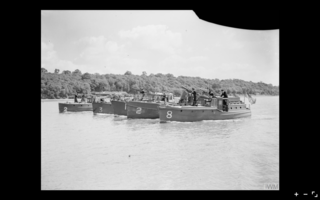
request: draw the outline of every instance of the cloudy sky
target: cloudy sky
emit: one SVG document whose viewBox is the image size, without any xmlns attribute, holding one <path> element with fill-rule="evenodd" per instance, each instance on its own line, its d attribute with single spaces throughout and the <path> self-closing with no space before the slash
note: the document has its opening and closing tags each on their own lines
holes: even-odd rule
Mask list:
<svg viewBox="0 0 320 200">
<path fill-rule="evenodd" d="M 238 29 L 214 24 L 199 19 L 193 11 L 159 11 L 155 10 L 149 11 L 110 11 L 106 10 L 94 11 L 53 11 L 41 11 L 41 65 L 51 73 L 56 69 L 73 71 L 78 68 L 81 72 L 107 74 L 105 73 L 124 74 L 127 70 L 140 76 L 144 70 L 149 74 L 161 73 L 165 74 L 170 73 L 176 76 L 189 76 L 214 79 L 241 79 L 247 81 L 270 83 L 279 86 L 279 30 L 269 30 L 265 31 Z"/>
</svg>

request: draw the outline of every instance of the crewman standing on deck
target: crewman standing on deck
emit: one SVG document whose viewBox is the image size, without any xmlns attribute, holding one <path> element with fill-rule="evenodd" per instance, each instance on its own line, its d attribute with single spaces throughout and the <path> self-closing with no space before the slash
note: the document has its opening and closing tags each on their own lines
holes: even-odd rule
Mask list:
<svg viewBox="0 0 320 200">
<path fill-rule="evenodd" d="M 194 88 L 192 88 L 192 92 L 191 93 L 193 96 L 193 104 L 191 105 L 196 106 L 196 101 L 197 103 L 196 96 L 196 90 L 195 92 Z"/>
<path fill-rule="evenodd" d="M 226 98 L 228 98 L 228 96 L 226 92 L 222 89 L 221 92 L 222 92 L 221 97 Z M 228 110 L 227 100 L 223 100 L 223 104 L 226 110 L 227 112 Z"/>
<path fill-rule="evenodd" d="M 212 93 L 211 89 L 209 89 L 209 95 L 212 99 L 213 98 L 215 97 L 213 91 Z"/>
<path fill-rule="evenodd" d="M 143 88 L 140 90 L 140 92 L 142 95 L 141 101 L 142 101 L 145 95 L 145 92 Z"/>
</svg>

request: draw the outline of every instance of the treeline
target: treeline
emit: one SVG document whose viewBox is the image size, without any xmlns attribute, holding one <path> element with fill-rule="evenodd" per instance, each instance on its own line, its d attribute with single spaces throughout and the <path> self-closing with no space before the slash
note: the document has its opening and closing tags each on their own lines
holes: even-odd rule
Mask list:
<svg viewBox="0 0 320 200">
<path fill-rule="evenodd" d="M 191 77 L 181 76 L 175 77 L 171 74 L 148 74 L 144 72 L 140 75 L 134 75 L 128 70 L 124 75 L 108 74 L 102 75 L 97 73 L 93 74 L 85 73 L 84 74 L 78 69 L 72 72 L 67 70 L 60 72 L 57 68 L 54 73 L 50 73 L 45 69 L 41 67 L 41 99 L 55 99 L 64 98 L 77 93 L 89 94 L 94 91 L 96 92 L 109 91 L 125 91 L 129 93 L 136 94 L 141 89 L 152 92 L 171 92 L 176 96 L 180 96 L 182 92 L 181 86 L 189 88 L 194 88 L 200 92 L 209 88 L 217 93 L 222 89 L 226 90 L 228 94 L 240 94 L 247 93 L 252 94 L 279 95 L 279 86 L 274 86 L 261 82 L 256 83 L 249 81 L 250 82 L 237 79 L 228 79 L 224 80 L 214 79 L 206 79 L 198 77 Z"/>
</svg>

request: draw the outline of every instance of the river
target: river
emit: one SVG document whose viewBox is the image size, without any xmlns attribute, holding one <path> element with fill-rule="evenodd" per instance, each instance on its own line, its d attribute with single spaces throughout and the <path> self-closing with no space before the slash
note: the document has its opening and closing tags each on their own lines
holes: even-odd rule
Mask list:
<svg viewBox="0 0 320 200">
<path fill-rule="evenodd" d="M 63 113 L 58 113 L 58 102 L 63 102 L 67 100 L 55 100 L 41 101 L 41 190 L 48 190 L 264 190 L 267 184 L 279 184 L 279 96 L 257 96 L 257 103 L 251 106 L 252 114 L 251 118 L 232 120 L 227 120 L 192 122 L 181 122 L 159 123 L 159 119 L 128 119 L 124 116 L 104 115 L 95 115 L 91 112 Z"/>
</svg>

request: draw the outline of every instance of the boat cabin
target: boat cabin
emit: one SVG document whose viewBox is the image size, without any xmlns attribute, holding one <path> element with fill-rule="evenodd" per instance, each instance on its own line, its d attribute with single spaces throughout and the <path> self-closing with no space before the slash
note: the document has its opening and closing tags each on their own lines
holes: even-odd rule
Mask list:
<svg viewBox="0 0 320 200">
<path fill-rule="evenodd" d="M 125 92 L 116 92 L 118 91 L 112 92 L 113 91 L 109 92 L 93 92 L 94 95 L 97 95 L 95 96 L 93 101 L 97 103 L 110 103 L 110 101 L 113 97 L 114 98 L 117 100 L 124 100 L 125 96 L 127 96 L 129 95 Z"/>
<path fill-rule="evenodd" d="M 152 99 L 155 101 L 163 101 L 163 99 L 164 93 L 160 93 L 159 92 L 151 94 L 152 95 Z M 169 103 L 170 102 L 174 102 L 174 97 L 172 93 L 165 93 L 166 97 Z"/>
<path fill-rule="evenodd" d="M 232 96 L 227 98 L 219 97 L 211 98 L 203 95 L 199 97 L 197 102 L 198 104 L 199 105 L 204 106 L 217 108 L 217 109 L 225 111 L 225 110 L 229 111 L 233 110 L 246 109 L 246 105 L 241 101 L 240 102 L 240 97 L 234 97 Z M 225 106 L 223 102 L 224 100 L 226 101 L 226 105 Z"/>
</svg>

